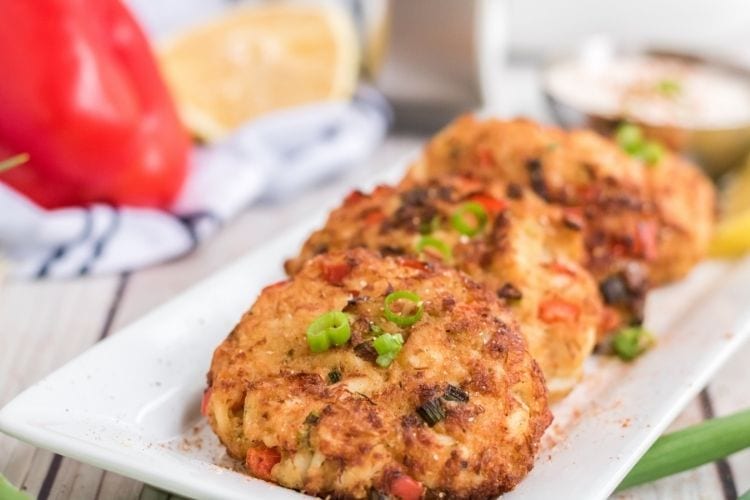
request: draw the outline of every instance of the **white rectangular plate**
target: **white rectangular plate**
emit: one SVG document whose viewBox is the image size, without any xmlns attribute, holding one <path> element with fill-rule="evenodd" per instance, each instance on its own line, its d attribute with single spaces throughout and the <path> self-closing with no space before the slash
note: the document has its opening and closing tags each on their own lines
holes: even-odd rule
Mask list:
<svg viewBox="0 0 750 500">
<path fill-rule="evenodd" d="M 0 411 L 0 430 L 27 442 L 183 495 L 200 498 L 297 498 L 303 495 L 239 474 L 199 415 L 199 403 L 212 353 L 263 287 L 282 278 L 281 258 L 293 255 L 309 232 L 323 221 L 323 212 L 263 246 L 93 348 L 18 396 Z M 555 422 L 548 432 L 535 469 L 508 498 L 539 499 L 551 498 L 596 499 L 606 498 L 649 446 L 750 332 L 750 258 L 736 263 L 704 262 L 684 281 L 652 293 L 647 304 L 647 326 L 660 336 L 656 347 L 632 364 L 594 356 L 587 368 L 587 377 L 568 398 L 554 408 Z M 378 181 L 394 181 L 403 170 L 400 165 L 384 173 Z"/>
</svg>

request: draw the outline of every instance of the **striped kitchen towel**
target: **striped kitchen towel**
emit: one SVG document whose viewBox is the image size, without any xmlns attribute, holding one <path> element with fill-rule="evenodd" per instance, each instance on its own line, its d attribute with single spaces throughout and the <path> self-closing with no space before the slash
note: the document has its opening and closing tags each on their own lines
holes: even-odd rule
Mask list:
<svg viewBox="0 0 750 500">
<path fill-rule="evenodd" d="M 165 261 L 186 254 L 211 235 L 226 221 L 261 197 L 283 198 L 362 160 L 382 141 L 391 118 L 391 109 L 376 90 L 363 86 L 349 102 L 320 103 L 274 113 L 253 121 L 222 142 L 208 147 L 197 147 L 193 157 L 189 178 L 171 212 L 134 208 L 116 208 L 106 205 L 45 211 L 0 182 L 0 251 L 9 261 L 8 274 L 15 277 L 58 278 L 128 271 Z"/>
</svg>

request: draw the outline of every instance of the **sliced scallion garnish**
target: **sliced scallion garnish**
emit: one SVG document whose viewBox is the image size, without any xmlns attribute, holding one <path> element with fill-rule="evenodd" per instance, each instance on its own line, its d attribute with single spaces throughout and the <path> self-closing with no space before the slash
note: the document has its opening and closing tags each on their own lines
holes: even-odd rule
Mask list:
<svg viewBox="0 0 750 500">
<path fill-rule="evenodd" d="M 654 165 L 660 162 L 664 155 L 664 149 L 659 143 L 648 141 L 643 146 L 640 151 L 638 156 L 645 162 L 649 165 Z"/>
<path fill-rule="evenodd" d="M 613 349 L 617 356 L 626 361 L 631 361 L 641 355 L 655 343 L 655 337 L 648 331 L 640 326 L 633 326 L 623 328 L 614 335 L 612 343 Z"/>
<path fill-rule="evenodd" d="M 336 368 L 335 368 L 328 373 L 328 379 L 330 383 L 334 384 L 340 381 L 342 377 L 342 375 L 340 371 Z"/>
<path fill-rule="evenodd" d="M 630 156 L 639 159 L 648 165 L 655 165 L 659 163 L 664 155 L 664 149 L 658 142 L 647 140 L 644 136 L 641 128 L 633 124 L 627 123 L 623 123 L 617 129 L 615 136 L 615 140 L 622 150 Z"/>
<path fill-rule="evenodd" d="M 446 388 L 444 392 L 443 398 L 448 401 L 463 402 L 469 402 L 469 395 L 467 392 L 460 388 L 449 384 Z"/>
<path fill-rule="evenodd" d="M 635 125 L 628 123 L 623 123 L 616 130 L 615 138 L 617 143 L 623 151 L 630 155 L 635 155 L 640 148 L 644 140 L 643 134 L 641 128 Z"/>
<path fill-rule="evenodd" d="M 373 345 L 378 355 L 376 362 L 380 367 L 388 367 L 393 361 L 402 348 L 404 343 L 403 335 L 399 334 L 392 334 L 386 333 L 374 338 Z"/>
<path fill-rule="evenodd" d="M 462 234 L 471 237 L 479 233 L 486 225 L 488 221 L 488 215 L 481 203 L 474 201 L 469 201 L 460 206 L 452 216 L 451 221 L 454 228 Z M 474 221 L 467 220 L 466 214 L 473 216 Z"/>
<path fill-rule="evenodd" d="M 407 327 L 412 325 L 422 318 L 424 305 L 419 296 L 413 292 L 405 290 L 401 290 L 393 292 L 386 296 L 384 304 L 384 315 L 387 320 L 401 327 Z M 411 314 L 403 314 L 393 311 L 392 305 L 399 300 L 405 300 L 413 303 L 416 307 L 416 311 Z"/>
<path fill-rule="evenodd" d="M 306 333 L 308 344 L 312 352 L 323 352 L 329 349 L 332 344 L 338 346 L 342 345 L 348 341 L 351 336 L 351 331 L 348 314 L 338 311 L 331 311 L 321 315 L 317 318 L 309 325 Z"/>
<path fill-rule="evenodd" d="M 681 83 L 677 80 L 671 79 L 663 79 L 657 83 L 656 88 L 658 92 L 666 97 L 672 98 L 675 97 L 681 93 L 682 89 Z"/>
<path fill-rule="evenodd" d="M 425 422 L 428 426 L 432 427 L 437 423 L 445 418 L 445 411 L 439 398 L 428 401 L 416 409 L 418 414 Z"/>
<path fill-rule="evenodd" d="M 449 246 L 444 241 L 432 236 L 422 236 L 418 241 L 415 248 L 418 253 L 422 254 L 426 248 L 431 248 L 437 250 L 444 262 L 449 262 L 452 258 L 452 252 Z"/>
</svg>

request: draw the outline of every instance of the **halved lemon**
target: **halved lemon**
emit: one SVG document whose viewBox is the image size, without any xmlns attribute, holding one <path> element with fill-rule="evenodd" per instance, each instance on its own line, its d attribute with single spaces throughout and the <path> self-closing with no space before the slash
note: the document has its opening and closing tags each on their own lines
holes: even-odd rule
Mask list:
<svg viewBox="0 0 750 500">
<path fill-rule="evenodd" d="M 750 248 L 750 210 L 740 214 L 728 217 L 720 221 L 716 229 L 709 248 L 709 254 L 716 257 L 739 257 L 746 253 Z"/>
<path fill-rule="evenodd" d="M 723 215 L 717 226 L 709 251 L 712 256 L 719 257 L 738 257 L 750 251 L 750 156 L 742 168 L 731 178 L 722 195 L 722 209 Z"/>
<path fill-rule="evenodd" d="M 357 81 L 359 66 L 359 50 L 355 28 L 350 17 L 332 4 L 316 3 L 265 3 L 260 5 L 236 9 L 209 23 L 194 28 L 164 43 L 158 52 L 163 73 L 175 98 L 184 122 L 199 137 L 210 141 L 220 138 L 247 121 L 270 111 L 322 100 L 345 99 L 351 96 Z"/>
</svg>

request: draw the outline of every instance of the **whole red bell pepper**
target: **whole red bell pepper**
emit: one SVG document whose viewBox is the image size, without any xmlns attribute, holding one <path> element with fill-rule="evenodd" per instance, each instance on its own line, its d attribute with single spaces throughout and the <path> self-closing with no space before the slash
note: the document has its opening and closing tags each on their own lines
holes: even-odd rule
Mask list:
<svg viewBox="0 0 750 500">
<path fill-rule="evenodd" d="M 50 208 L 99 202 L 121 205 L 168 207 L 176 196 L 185 179 L 189 150 L 189 136 L 180 123 L 145 36 L 131 15 L 119 0 L 0 0 L 0 69 L 0 159 L 20 153 L 29 153 L 29 162 L 1 173 L 0 179 L 44 207 Z"/>
</svg>

